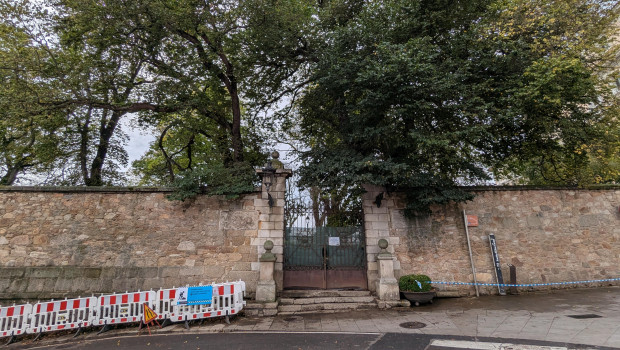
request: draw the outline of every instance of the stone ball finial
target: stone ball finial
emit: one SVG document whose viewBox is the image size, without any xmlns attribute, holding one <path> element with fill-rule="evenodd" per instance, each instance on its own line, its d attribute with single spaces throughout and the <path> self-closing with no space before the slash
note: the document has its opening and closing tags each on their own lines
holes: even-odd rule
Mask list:
<svg viewBox="0 0 620 350">
<path fill-rule="evenodd" d="M 279 155 L 280 156 L 278 151 L 274 151 L 271 153 L 271 157 L 274 159 L 279 159 Z"/>
<path fill-rule="evenodd" d="M 383 250 L 385 250 L 388 246 L 388 241 L 385 239 L 380 239 L 378 242 L 378 246 Z"/>
<path fill-rule="evenodd" d="M 378 241 L 378 245 L 381 250 L 380 251 L 378 257 L 391 257 L 391 255 L 386 249 L 388 246 L 388 241 L 385 239 L 381 239 Z"/>
<path fill-rule="evenodd" d="M 264 246 L 265 250 L 269 253 L 271 253 L 271 251 L 274 247 L 274 245 L 273 241 L 269 240 L 267 240 L 264 244 Z"/>
<path fill-rule="evenodd" d="M 276 260 L 276 256 L 270 251 L 274 248 L 274 244 L 272 240 L 267 240 L 263 245 L 266 251 L 267 252 L 263 253 L 259 259 L 259 261 L 264 262 L 275 262 Z"/>
</svg>

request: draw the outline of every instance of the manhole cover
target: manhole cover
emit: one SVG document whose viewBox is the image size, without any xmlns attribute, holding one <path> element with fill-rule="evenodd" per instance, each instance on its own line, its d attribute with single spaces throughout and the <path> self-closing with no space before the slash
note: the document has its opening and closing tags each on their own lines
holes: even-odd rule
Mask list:
<svg viewBox="0 0 620 350">
<path fill-rule="evenodd" d="M 406 322 L 400 324 L 400 327 L 410 329 L 416 329 L 423 328 L 427 325 L 425 323 L 419 322 Z"/>
<path fill-rule="evenodd" d="M 288 317 L 284 318 L 284 321 L 289 322 L 298 321 L 296 320 L 300 320 L 303 318 L 300 316 L 290 316 L 292 317 Z"/>
<path fill-rule="evenodd" d="M 581 315 L 569 315 L 567 316 L 573 318 L 578 319 L 584 319 L 597 318 L 601 318 L 602 316 L 594 314 L 585 314 Z"/>
</svg>

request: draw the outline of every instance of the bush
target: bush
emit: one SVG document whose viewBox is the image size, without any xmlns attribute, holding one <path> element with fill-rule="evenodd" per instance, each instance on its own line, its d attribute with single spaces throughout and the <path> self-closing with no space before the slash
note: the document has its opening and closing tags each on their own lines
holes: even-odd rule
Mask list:
<svg viewBox="0 0 620 350">
<path fill-rule="evenodd" d="M 426 292 L 432 289 L 431 283 L 431 279 L 427 275 L 417 274 L 419 275 L 413 274 L 409 275 L 405 275 L 399 278 L 399 287 L 401 291 L 414 292 Z"/>
<path fill-rule="evenodd" d="M 195 197 L 199 194 L 205 193 L 209 195 L 225 195 L 229 199 L 233 199 L 238 198 L 241 194 L 253 192 L 260 183 L 255 171 L 253 167 L 247 163 L 235 163 L 227 167 L 222 164 L 215 164 L 201 167 L 188 171 L 181 175 L 180 174 L 171 186 L 176 190 L 170 195 L 166 197 L 170 200 L 178 200 L 182 201 Z"/>
</svg>

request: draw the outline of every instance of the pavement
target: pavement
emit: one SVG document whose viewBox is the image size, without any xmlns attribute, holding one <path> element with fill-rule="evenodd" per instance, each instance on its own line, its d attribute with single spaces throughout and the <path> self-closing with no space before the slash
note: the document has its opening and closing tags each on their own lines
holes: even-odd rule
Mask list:
<svg viewBox="0 0 620 350">
<path fill-rule="evenodd" d="M 555 290 L 504 296 L 484 296 L 477 298 L 439 298 L 434 303 L 416 307 L 332 313 L 317 313 L 294 315 L 280 315 L 269 317 L 247 317 L 240 315 L 232 319 L 230 326 L 220 319 L 193 323 L 188 331 L 180 323 L 160 329 L 151 328 L 152 334 L 194 334 L 223 332 L 296 333 L 304 332 L 365 333 L 409 333 L 425 335 L 442 335 L 505 339 L 531 341 L 542 341 L 566 344 L 578 344 L 594 347 L 620 348 L 620 286 L 583 289 Z M 108 337 L 126 334 L 136 335 L 137 327 L 130 327 L 106 332 Z M 71 337 L 67 334 L 64 341 L 60 336 L 46 336 L 37 343 L 41 345 L 47 341 L 71 343 Z M 91 339 L 103 336 L 92 331 L 80 337 Z M 8 347 L 28 345 L 30 340 L 26 339 Z"/>
</svg>

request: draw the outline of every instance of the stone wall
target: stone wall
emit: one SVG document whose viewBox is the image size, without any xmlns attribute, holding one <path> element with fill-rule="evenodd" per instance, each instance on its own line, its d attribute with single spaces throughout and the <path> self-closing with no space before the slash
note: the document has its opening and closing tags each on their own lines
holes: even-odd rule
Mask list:
<svg viewBox="0 0 620 350">
<path fill-rule="evenodd" d="M 425 215 L 408 219 L 403 216 L 404 200 L 397 194 L 389 194 L 379 187 L 368 187 L 364 200 L 369 268 L 369 285 L 372 290 L 377 277 L 375 256 L 378 251 L 377 242 L 380 238 L 386 238 L 391 245 L 387 249 L 395 255 L 394 263 L 397 277 L 404 274 L 419 273 L 428 274 L 434 281 L 449 281 L 474 282 L 466 240 L 463 216 L 463 211 L 479 217 L 479 227 L 469 227 L 472 250 L 479 283 L 495 283 L 495 276 L 488 238 L 488 234 L 495 234 L 505 282 L 509 281 L 508 264 L 515 265 L 517 273 L 517 282 L 523 284 L 574 281 L 616 278 L 620 278 L 620 188 L 593 190 L 560 189 L 494 188 L 477 189 L 475 200 L 466 203 L 432 207 L 432 215 Z M 473 294 L 475 288 L 464 286 L 437 286 L 445 294 Z M 380 208 L 374 204 L 376 196 L 382 191 L 385 195 Z M 482 287 L 481 293 L 497 293 L 496 287 Z M 573 286 L 555 286 L 552 288 L 564 288 Z"/>
<path fill-rule="evenodd" d="M 249 296 L 255 291 L 259 268 L 259 256 L 264 252 L 263 243 L 268 239 L 276 240 L 276 246 L 273 251 L 278 258 L 276 278 L 281 286 L 282 272 L 282 230 L 285 176 L 276 176 L 277 182 L 270 191 L 275 199 L 274 208 L 269 207 L 265 191 L 249 194 L 235 200 L 229 200 L 221 196 L 198 196 L 195 200 L 183 202 L 170 201 L 165 198 L 169 190 L 152 190 L 61 188 L 29 188 L 9 187 L 0 189 L 0 299 L 24 299 L 69 297 L 94 293 L 118 292 L 166 288 L 180 285 L 239 280 L 245 280 Z"/>
</svg>

